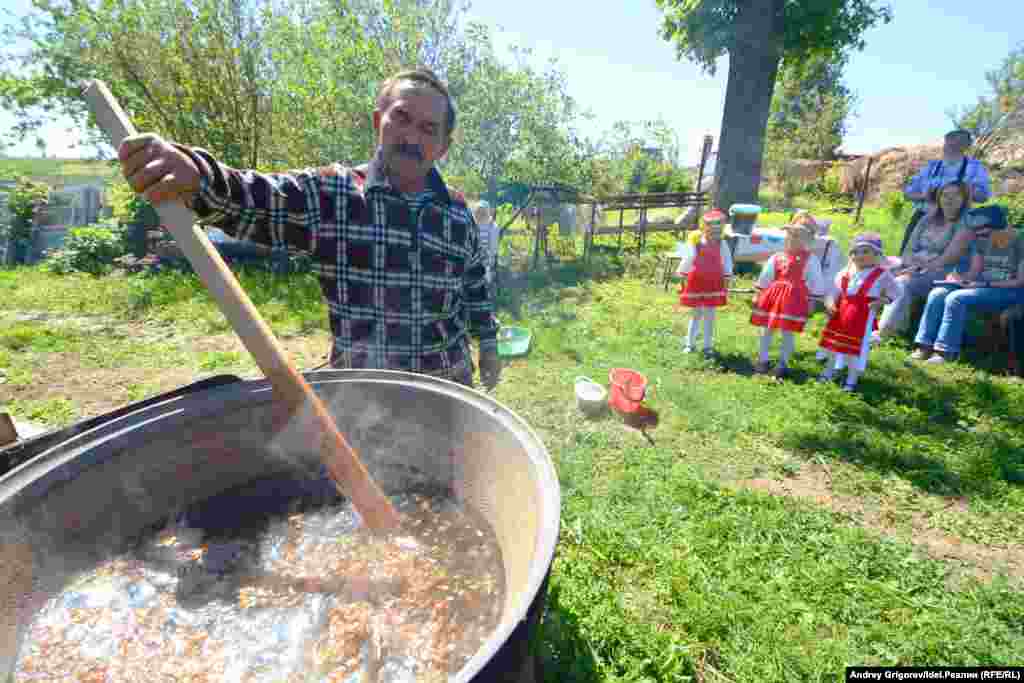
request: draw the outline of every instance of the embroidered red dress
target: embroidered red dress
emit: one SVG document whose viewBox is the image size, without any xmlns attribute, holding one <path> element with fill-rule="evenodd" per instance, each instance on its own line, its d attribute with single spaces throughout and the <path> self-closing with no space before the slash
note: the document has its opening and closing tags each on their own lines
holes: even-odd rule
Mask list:
<svg viewBox="0 0 1024 683">
<path fill-rule="evenodd" d="M 771 284 L 760 292 L 755 301 L 751 319 L 752 325 L 792 332 L 802 332 L 806 324 L 810 310 L 810 294 L 805 279 L 805 272 L 811 253 L 807 250 L 802 250 L 794 254 L 779 252 L 772 256 L 774 272 L 774 278 Z"/>
<path fill-rule="evenodd" d="M 713 245 L 702 243 L 696 246 L 697 252 L 692 269 L 687 275 L 685 283 L 680 287 L 679 304 L 685 307 L 718 307 L 726 305 L 727 301 L 725 282 L 725 275 L 721 253 L 722 243 L 718 242 Z"/>
<path fill-rule="evenodd" d="M 840 281 L 840 292 L 836 307 L 836 313 L 829 321 L 823 333 L 820 346 L 835 353 L 857 356 L 861 354 L 864 337 L 868 332 L 868 323 L 870 316 L 870 306 L 877 298 L 868 296 L 876 282 L 886 271 L 880 267 L 875 267 L 858 289 L 856 294 L 851 296 L 847 292 L 850 277 L 849 273 L 844 274 Z"/>
</svg>

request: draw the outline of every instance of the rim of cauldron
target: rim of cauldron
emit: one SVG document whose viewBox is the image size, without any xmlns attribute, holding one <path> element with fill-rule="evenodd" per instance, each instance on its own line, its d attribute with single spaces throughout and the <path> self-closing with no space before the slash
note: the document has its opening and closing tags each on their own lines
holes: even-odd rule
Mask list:
<svg viewBox="0 0 1024 683">
<path fill-rule="evenodd" d="M 390 370 L 327 369 L 302 373 L 311 386 L 352 382 L 412 385 L 419 389 L 450 396 L 491 414 L 516 435 L 533 463 L 544 497 L 550 499 L 539 517 L 538 536 L 534 545 L 534 561 L 530 569 L 524 598 L 498 626 L 453 679 L 459 683 L 470 681 L 479 674 L 509 640 L 518 625 L 527 620 L 530 609 L 544 585 L 553 562 L 559 531 L 561 500 L 559 482 L 548 450 L 536 432 L 515 412 L 489 395 L 448 380 L 412 373 Z M 236 404 L 250 404 L 255 400 L 270 400 L 271 385 L 267 379 L 248 379 L 189 394 L 173 396 L 167 400 L 146 405 L 76 434 L 42 452 L 0 476 L 0 509 L 24 495 L 35 498 L 59 482 L 74 478 L 77 473 L 52 476 L 54 472 L 75 459 L 83 446 L 88 446 L 96 458 L 82 464 L 84 470 L 130 447 L 134 439 L 145 440 L 145 425 L 159 420 L 183 421 L 226 411 Z"/>
</svg>

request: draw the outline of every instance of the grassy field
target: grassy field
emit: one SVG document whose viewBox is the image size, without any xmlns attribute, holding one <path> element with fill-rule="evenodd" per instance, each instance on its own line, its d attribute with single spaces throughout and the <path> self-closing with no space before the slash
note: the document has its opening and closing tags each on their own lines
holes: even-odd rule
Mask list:
<svg viewBox="0 0 1024 683">
<path fill-rule="evenodd" d="M 45 182 L 52 187 L 61 187 L 67 185 L 96 181 L 105 183 L 120 177 L 117 167 L 109 162 L 78 159 L 34 158 L 0 158 L 0 180 L 13 180 L 21 176 L 26 176 L 33 180 Z"/>
<path fill-rule="evenodd" d="M 681 354 L 679 345 L 687 320 L 673 309 L 675 294 L 654 283 L 658 252 L 672 244 L 671 235 L 656 235 L 647 253 L 597 254 L 590 265 L 567 259 L 500 293 L 500 318 L 532 329 L 535 345 L 529 357 L 509 363 L 494 396 L 524 417 L 541 435 L 556 461 L 563 493 L 561 536 L 543 634 L 547 681 L 838 681 L 849 664 L 1019 664 L 1024 653 L 1024 384 L 988 372 L 996 360 L 980 357 L 938 368 L 907 364 L 905 341 L 876 349 L 857 395 L 814 382 L 816 340 L 825 322 L 819 313 L 798 341 L 793 380 L 782 385 L 750 374 L 757 336 L 748 322 L 750 298 L 734 294 L 716 326 L 719 362 Z M 58 426 L 218 372 L 252 375 L 256 369 L 194 278 L 172 274 L 150 277 L 53 277 L 35 268 L 0 272 L 0 404 L 18 415 Z M 319 366 L 327 350 L 326 314 L 313 278 L 243 274 L 243 283 L 301 368 Z M 632 367 L 650 378 L 649 407 L 659 415 L 658 424 L 640 432 L 612 416 L 584 421 L 573 404 L 573 379 L 582 374 L 605 384 L 612 367 Z M 864 221 L 894 246 L 904 225 L 871 208 Z M 844 248 L 851 232 L 850 217 L 836 215 L 833 229 Z M 526 243 L 517 237 L 506 248 L 525 252 Z M 782 213 L 764 216 L 767 224 L 783 222 Z"/>
</svg>

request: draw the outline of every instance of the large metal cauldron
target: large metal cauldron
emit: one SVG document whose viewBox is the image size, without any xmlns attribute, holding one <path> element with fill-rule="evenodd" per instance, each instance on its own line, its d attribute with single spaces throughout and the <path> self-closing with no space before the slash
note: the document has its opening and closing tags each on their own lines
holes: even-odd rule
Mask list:
<svg viewBox="0 0 1024 683">
<path fill-rule="evenodd" d="M 317 475 L 318 457 L 306 447 L 301 428 L 280 414 L 267 381 L 242 381 L 176 392 L 25 443 L 39 452 L 18 454 L 23 463 L 0 478 L 0 681 L 11 671 L 18 641 L 41 602 L 61 588 L 68 576 L 129 547 L 146 529 L 191 504 L 260 478 Z M 457 495 L 481 512 L 495 530 L 503 558 L 507 592 L 502 621 L 474 658 L 453 678 L 457 681 L 530 681 L 534 676 L 529 640 L 539 620 L 558 534 L 560 499 L 557 478 L 548 453 L 536 434 L 516 414 L 484 395 L 450 382 L 406 373 L 350 370 L 309 373 L 307 380 L 330 407 L 340 427 L 385 491 L 397 492 L 417 484 L 452 485 Z"/>
</svg>

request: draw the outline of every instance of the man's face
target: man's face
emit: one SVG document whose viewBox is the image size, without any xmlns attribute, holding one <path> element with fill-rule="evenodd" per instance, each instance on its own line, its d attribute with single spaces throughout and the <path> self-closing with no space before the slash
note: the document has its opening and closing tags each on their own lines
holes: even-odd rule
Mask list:
<svg viewBox="0 0 1024 683">
<path fill-rule="evenodd" d="M 968 146 L 967 141 L 963 136 L 957 135 L 947 135 L 944 139 L 944 155 L 949 156 L 960 156 Z"/>
<path fill-rule="evenodd" d="M 939 204 L 945 216 L 950 217 L 957 217 L 963 206 L 963 196 L 960 190 L 955 186 L 949 186 L 943 189 L 939 197 Z"/>
<path fill-rule="evenodd" d="M 374 127 L 390 172 L 400 177 L 409 178 L 426 176 L 435 162 L 444 156 L 448 147 L 447 114 L 447 102 L 443 95 L 432 88 L 415 83 L 400 83 L 392 89 L 390 97 L 384 102 L 385 110 L 378 109 L 373 112 Z"/>
</svg>

